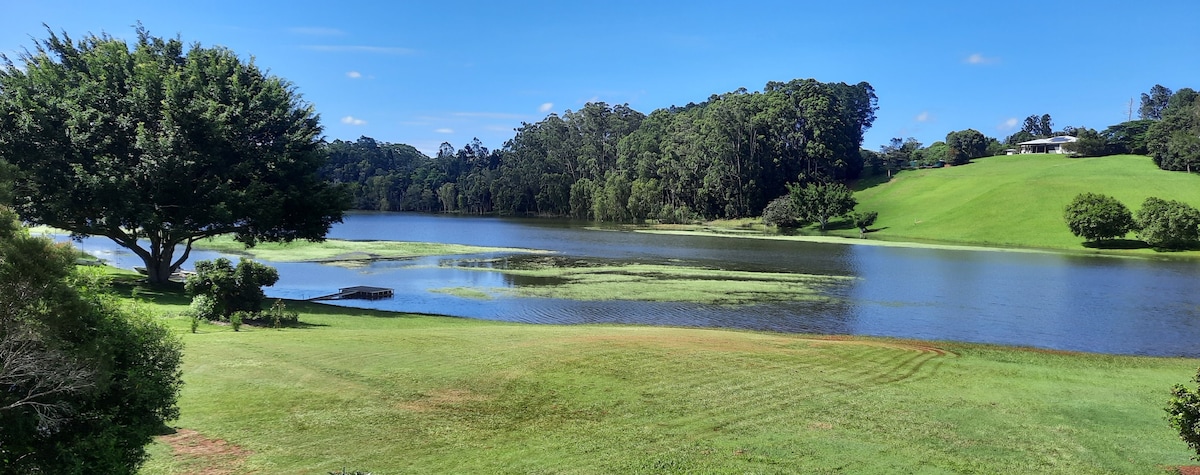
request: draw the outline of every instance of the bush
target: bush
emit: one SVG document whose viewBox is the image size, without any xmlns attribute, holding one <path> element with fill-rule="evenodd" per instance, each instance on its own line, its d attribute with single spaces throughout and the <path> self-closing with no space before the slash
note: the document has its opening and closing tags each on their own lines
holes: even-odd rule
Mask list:
<svg viewBox="0 0 1200 475">
<path fill-rule="evenodd" d="M 1114 198 L 1105 195 L 1090 193 L 1078 194 L 1074 199 L 1064 210 L 1064 218 L 1072 233 L 1089 241 L 1093 241 L 1123 237 L 1136 226 L 1131 213 L 1122 203 Z"/>
<path fill-rule="evenodd" d="M 658 215 L 658 220 L 664 224 L 684 224 L 693 223 L 701 220 L 700 216 L 693 211 L 686 205 L 676 206 L 669 204 L 664 204 Z"/>
<path fill-rule="evenodd" d="M 235 332 L 239 331 L 244 319 L 250 319 L 252 315 L 244 311 L 238 311 L 233 313 L 229 317 L 229 321 L 232 328 Z"/>
<path fill-rule="evenodd" d="M 1198 455 L 1192 458 L 1200 461 L 1200 386 L 1193 392 L 1182 385 L 1175 385 L 1172 390 L 1172 396 L 1165 409 L 1168 414 L 1168 420 L 1172 428 L 1178 431 L 1182 440 Z M 1192 380 L 1200 385 L 1200 369 L 1197 374 Z"/>
<path fill-rule="evenodd" d="M 280 299 L 276 299 L 271 308 L 266 313 L 266 318 L 270 319 L 271 323 L 274 328 L 279 328 L 285 325 L 293 325 L 298 323 L 298 313 L 294 311 L 288 311 L 284 302 Z"/>
<path fill-rule="evenodd" d="M 1136 216 L 1139 237 L 1151 246 L 1167 249 L 1182 249 L 1195 245 L 1200 238 L 1200 212 L 1188 204 L 1173 200 L 1169 201 L 1150 196 L 1145 201 Z"/>
<path fill-rule="evenodd" d="M 788 228 L 800 227 L 805 224 L 801 218 L 798 211 L 789 195 L 784 195 L 773 200 L 765 207 L 762 213 L 762 221 L 764 225 Z"/>
<path fill-rule="evenodd" d="M 211 296 L 207 294 L 200 294 L 193 297 L 189 309 L 189 313 L 196 318 L 211 321 L 220 320 L 223 316 L 217 307 L 217 301 Z"/>
<path fill-rule="evenodd" d="M 851 218 L 854 226 L 858 228 L 862 234 L 865 234 L 870 226 L 874 224 L 878 217 L 878 213 L 874 211 L 867 211 L 865 212 L 856 212 L 851 214 Z"/>
<path fill-rule="evenodd" d="M 201 295 L 206 295 L 212 299 L 215 313 L 223 319 L 238 311 L 254 313 L 261 311 L 261 306 L 265 296 L 262 290 L 262 286 L 270 286 L 278 281 L 278 273 L 274 268 L 243 258 L 235 268 L 228 259 L 220 258 L 212 261 L 200 261 L 196 263 L 196 273 L 188 277 L 184 289 L 194 298 Z"/>
</svg>

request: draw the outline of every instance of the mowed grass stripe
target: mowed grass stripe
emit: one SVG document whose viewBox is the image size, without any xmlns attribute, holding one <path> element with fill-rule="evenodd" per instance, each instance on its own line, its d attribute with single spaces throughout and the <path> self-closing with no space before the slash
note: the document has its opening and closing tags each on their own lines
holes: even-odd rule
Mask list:
<svg viewBox="0 0 1200 475">
<path fill-rule="evenodd" d="M 226 327 L 201 325 L 202 334 L 184 333 L 186 360 L 181 419 L 174 424 L 249 450 L 250 455 L 236 467 L 208 466 L 158 445 L 144 474 L 193 473 L 206 468 L 261 473 L 321 473 L 345 468 L 385 473 L 893 473 L 897 472 L 1056 473 L 1160 473 L 1160 466 L 1189 464 L 1186 448 L 1163 422 L 1160 407 L 1170 386 L 1193 375 L 1198 360 L 1059 354 L 976 345 L 938 344 L 867 338 L 838 339 L 733 331 L 600 325 L 542 326 L 403 315 L 292 303 L 310 328 L 232 332 Z M 186 320 L 167 320 L 176 328 L 186 332 Z"/>
</svg>

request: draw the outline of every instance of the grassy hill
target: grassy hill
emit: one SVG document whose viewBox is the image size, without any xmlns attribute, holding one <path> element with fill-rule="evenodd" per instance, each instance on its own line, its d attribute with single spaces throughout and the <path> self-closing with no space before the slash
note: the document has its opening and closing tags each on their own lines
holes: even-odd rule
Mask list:
<svg viewBox="0 0 1200 475">
<path fill-rule="evenodd" d="M 529 325 L 381 312 L 292 302 L 305 326 L 280 329 L 202 325 L 192 334 L 184 317 L 166 319 L 185 341 L 184 385 L 175 433 L 157 440 L 143 475 L 207 473 L 326 473 L 343 469 L 386 473 L 1164 473 L 1164 467 L 1189 464 L 1187 448 L 1167 425 L 1162 408 L 1172 384 L 1185 382 L 1194 374 L 1197 360 L 1073 354 L 976 345 L 849 337 L 828 337 L 717 330 L 603 325 Z M 186 307 L 182 295 L 139 292 L 158 311 L 175 313 Z"/>
<path fill-rule="evenodd" d="M 1078 193 L 1091 192 L 1114 196 L 1135 212 L 1145 198 L 1151 196 L 1182 201 L 1200 208 L 1200 175 L 1159 170 L 1148 157 L 1128 155 L 1093 158 L 1068 158 L 1058 155 L 1039 154 L 981 158 L 965 166 L 907 171 L 898 174 L 892 181 L 860 189 L 856 194 L 860 210 L 874 210 L 880 213 L 871 239 L 923 241 L 1001 246 L 1083 250 L 1082 240 L 1069 232 L 1062 217 L 1063 209 Z"/>
</svg>

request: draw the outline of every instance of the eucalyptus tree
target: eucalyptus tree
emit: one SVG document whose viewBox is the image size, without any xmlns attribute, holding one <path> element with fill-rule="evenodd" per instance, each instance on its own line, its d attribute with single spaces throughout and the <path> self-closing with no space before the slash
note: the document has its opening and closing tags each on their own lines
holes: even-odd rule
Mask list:
<svg viewBox="0 0 1200 475">
<path fill-rule="evenodd" d="M 317 177 L 325 155 L 319 150 L 319 117 L 286 80 L 269 74 L 225 48 L 186 47 L 179 39 L 160 39 L 139 26 L 134 44 L 104 34 L 87 36 L 78 41 L 49 31 L 49 38 L 36 41 L 33 51 L 18 55 L 19 66 L 6 56 L 0 75 L 0 146 L 0 158 L 18 167 L 13 202 L 24 220 L 67 230 L 76 236 L 104 236 L 131 250 L 144 261 L 151 282 L 165 281 L 188 256 L 195 240 L 228 233 L 249 247 L 261 241 L 321 240 L 350 204 L 343 190 Z"/>
</svg>

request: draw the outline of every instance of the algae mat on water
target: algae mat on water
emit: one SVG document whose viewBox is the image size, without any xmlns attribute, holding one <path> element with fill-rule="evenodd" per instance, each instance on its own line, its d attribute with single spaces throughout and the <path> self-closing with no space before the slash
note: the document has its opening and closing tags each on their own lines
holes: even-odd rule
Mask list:
<svg viewBox="0 0 1200 475">
<path fill-rule="evenodd" d="M 441 243 L 393 241 L 357 241 L 330 239 L 320 242 L 295 241 L 290 243 L 260 243 L 249 249 L 228 235 L 196 241 L 194 248 L 246 255 L 260 259 L 278 262 L 315 262 L 342 265 L 364 264 L 375 260 L 400 259 L 433 256 L 499 253 L 520 254 L 545 254 L 549 251 L 514 248 L 488 247 Z"/>
<path fill-rule="evenodd" d="M 180 401 L 183 416 L 171 424 L 190 437 L 157 441 L 143 474 L 219 473 L 326 473 L 344 468 L 382 474 L 409 473 L 1127 473 L 1161 474 L 1166 466 L 1189 465 L 1187 448 L 1164 422 L 1162 407 L 1172 383 L 1186 381 L 1195 371 L 1198 360 L 1071 354 L 977 345 L 691 329 L 605 325 L 553 326 L 418 316 L 289 302 L 308 326 L 280 330 L 202 325 L 198 334 L 186 333 L 186 319 L 168 319 L 185 341 L 184 389 Z"/>
<path fill-rule="evenodd" d="M 681 265 L 629 263 L 608 263 L 595 260 L 571 260 L 554 257 L 520 259 L 518 264 L 508 267 L 467 266 L 461 268 L 486 272 L 499 272 L 513 276 L 514 287 L 474 289 L 473 293 L 460 288 L 433 289 L 437 292 L 475 298 L 514 294 L 523 297 L 554 298 L 588 301 L 615 300 L 666 302 L 687 302 L 722 305 L 735 305 L 771 302 L 825 300 L 831 298 L 823 291 L 849 281 L 854 277 L 791 273 L 740 271 Z"/>
</svg>

